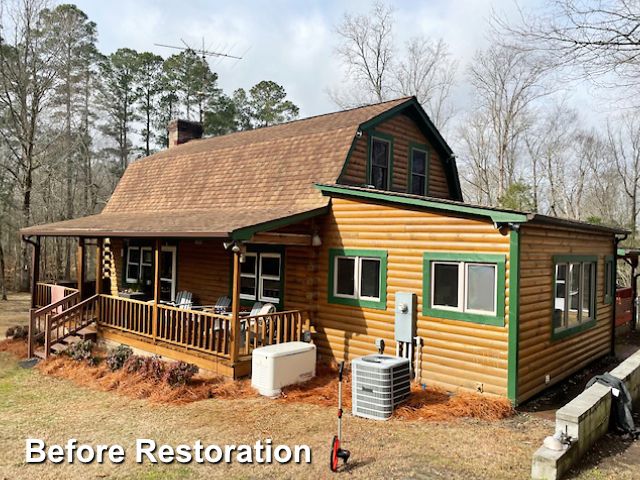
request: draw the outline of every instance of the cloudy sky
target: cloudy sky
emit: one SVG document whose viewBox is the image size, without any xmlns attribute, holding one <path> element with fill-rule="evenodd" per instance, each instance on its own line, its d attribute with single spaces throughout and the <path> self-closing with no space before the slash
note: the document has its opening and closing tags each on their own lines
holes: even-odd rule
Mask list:
<svg viewBox="0 0 640 480">
<path fill-rule="evenodd" d="M 300 1 L 272 0 L 268 1 L 166 0 L 75 0 L 76 4 L 98 25 L 99 47 L 103 53 L 110 53 L 122 47 L 154 52 L 165 57 L 176 52 L 153 44 L 181 45 L 181 38 L 190 45 L 201 46 L 204 37 L 206 47 L 239 55 L 246 53 L 241 61 L 211 59 L 211 67 L 219 74 L 220 84 L 228 95 L 238 87 L 248 88 L 262 80 L 272 80 L 284 86 L 291 100 L 301 108 L 301 118 L 337 109 L 325 92 L 328 87 L 339 85 L 343 72 L 333 53 L 337 40 L 333 28 L 345 12 L 367 13 L 371 6 L 371 1 Z M 428 0 L 418 1 L 393 0 L 386 2 L 396 6 L 396 32 L 399 41 L 418 35 L 445 39 L 453 55 L 462 62 L 459 75 L 464 74 L 464 65 L 477 49 L 485 45 L 486 19 L 492 7 L 511 16 L 515 11 L 514 0 Z M 527 1 L 529 8 L 538 1 Z M 464 97 L 464 88 L 458 94 Z"/>
</svg>

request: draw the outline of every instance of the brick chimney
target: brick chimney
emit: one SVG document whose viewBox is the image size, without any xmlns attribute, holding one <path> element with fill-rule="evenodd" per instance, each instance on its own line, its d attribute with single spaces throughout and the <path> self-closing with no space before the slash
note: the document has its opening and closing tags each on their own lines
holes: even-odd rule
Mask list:
<svg viewBox="0 0 640 480">
<path fill-rule="evenodd" d="M 169 143 L 169 148 L 172 148 L 178 145 L 186 143 L 192 140 L 202 138 L 203 130 L 202 124 L 184 120 L 173 120 L 168 123 Z"/>
</svg>

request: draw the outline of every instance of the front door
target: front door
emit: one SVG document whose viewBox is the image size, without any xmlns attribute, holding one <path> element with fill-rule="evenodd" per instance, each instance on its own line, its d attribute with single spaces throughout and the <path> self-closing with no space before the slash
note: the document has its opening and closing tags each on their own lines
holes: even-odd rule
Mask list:
<svg viewBox="0 0 640 480">
<path fill-rule="evenodd" d="M 161 255 L 161 270 L 160 274 L 161 286 L 160 298 L 164 301 L 174 301 L 176 294 L 176 246 L 162 246 Z"/>
</svg>

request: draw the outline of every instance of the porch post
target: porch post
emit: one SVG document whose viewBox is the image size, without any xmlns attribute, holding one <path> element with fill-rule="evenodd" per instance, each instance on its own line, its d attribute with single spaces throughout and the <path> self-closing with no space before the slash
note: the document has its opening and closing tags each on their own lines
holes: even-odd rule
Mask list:
<svg viewBox="0 0 640 480">
<path fill-rule="evenodd" d="M 239 317 L 240 299 L 240 252 L 233 252 L 233 280 L 232 303 L 231 337 L 230 359 L 232 363 L 236 362 L 239 356 L 239 347 L 240 325 Z"/>
<path fill-rule="evenodd" d="M 36 308 L 37 283 L 39 282 L 40 266 L 40 237 L 36 237 L 35 242 L 32 243 L 33 247 L 32 264 L 31 291 L 31 308 Z"/>
<path fill-rule="evenodd" d="M 153 312 L 153 320 L 152 329 L 153 343 L 156 343 L 159 319 L 159 310 L 158 306 L 160 301 L 161 284 L 160 280 L 161 272 L 161 240 L 156 238 L 154 250 L 154 289 Z"/>
<path fill-rule="evenodd" d="M 102 264 L 103 256 L 103 238 L 96 238 L 96 270 L 95 275 L 96 281 L 95 294 L 98 295 L 102 293 L 102 289 L 103 279 L 102 281 L 103 273 L 103 262 Z"/>
<path fill-rule="evenodd" d="M 79 294 L 79 299 L 80 301 L 84 300 L 83 295 L 85 275 L 84 266 L 85 268 L 85 239 L 81 236 L 78 241 L 77 278 L 78 283 L 77 287 Z"/>
</svg>

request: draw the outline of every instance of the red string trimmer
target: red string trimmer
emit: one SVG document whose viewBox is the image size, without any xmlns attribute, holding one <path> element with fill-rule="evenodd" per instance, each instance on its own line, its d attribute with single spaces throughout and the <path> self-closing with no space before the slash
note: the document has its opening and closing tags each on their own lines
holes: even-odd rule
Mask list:
<svg viewBox="0 0 640 480">
<path fill-rule="evenodd" d="M 332 444 L 330 464 L 330 467 L 333 472 L 337 472 L 339 459 L 343 459 L 343 464 L 346 464 L 350 456 L 350 451 L 340 448 L 341 440 L 341 423 L 343 411 L 342 406 L 342 385 L 344 365 L 344 360 L 339 367 L 339 397 L 338 420 L 338 435 L 334 437 Z"/>
</svg>

